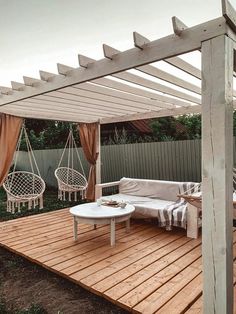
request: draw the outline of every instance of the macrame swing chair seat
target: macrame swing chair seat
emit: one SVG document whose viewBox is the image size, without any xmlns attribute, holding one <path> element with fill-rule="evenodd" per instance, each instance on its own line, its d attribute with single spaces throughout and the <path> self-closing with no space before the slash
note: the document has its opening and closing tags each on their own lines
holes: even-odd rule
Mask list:
<svg viewBox="0 0 236 314">
<path fill-rule="evenodd" d="M 38 206 L 41 210 L 43 207 L 43 194 L 45 190 L 45 182 L 41 177 L 31 145 L 26 131 L 25 125 L 23 124 L 17 145 L 15 154 L 13 172 L 9 173 L 3 185 L 4 190 L 6 191 L 7 197 L 7 211 L 13 213 L 17 210 L 21 212 L 22 207 L 28 206 L 29 210 Z M 25 171 L 16 171 L 16 169 L 19 153 L 20 145 L 24 136 L 31 170 L 31 172 Z"/>
<path fill-rule="evenodd" d="M 78 194 L 82 199 L 86 198 L 86 192 L 88 184 L 77 146 L 73 134 L 72 128 L 71 126 L 69 133 L 61 158 L 59 162 L 58 167 L 55 171 L 55 176 L 57 180 L 58 186 L 58 200 L 64 201 L 68 198 L 69 201 L 72 201 L 72 195 L 74 195 L 74 201 L 78 201 Z M 83 174 L 78 171 L 74 169 L 74 150 Z M 66 151 L 68 152 L 67 162 L 67 166 L 61 166 L 64 159 Z"/>
</svg>

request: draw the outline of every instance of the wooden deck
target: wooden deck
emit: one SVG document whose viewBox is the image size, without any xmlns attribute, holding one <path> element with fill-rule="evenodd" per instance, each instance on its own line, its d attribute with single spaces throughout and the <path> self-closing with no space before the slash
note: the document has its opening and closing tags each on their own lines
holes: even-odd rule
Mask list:
<svg viewBox="0 0 236 314">
<path fill-rule="evenodd" d="M 109 226 L 100 226 L 95 231 L 91 225 L 79 225 L 79 238 L 76 244 L 73 239 L 73 221 L 67 209 L 0 223 L 0 245 L 70 280 L 128 310 L 137 313 L 202 313 L 201 241 L 187 238 L 183 229 L 168 232 L 151 224 L 140 222 L 131 223 L 131 231 L 127 234 L 123 224 L 117 225 L 116 232 L 117 242 L 114 248 L 110 247 Z M 234 245 L 234 253 L 236 257 L 236 244 Z M 236 232 L 234 232 L 234 239 L 236 243 Z"/>
</svg>

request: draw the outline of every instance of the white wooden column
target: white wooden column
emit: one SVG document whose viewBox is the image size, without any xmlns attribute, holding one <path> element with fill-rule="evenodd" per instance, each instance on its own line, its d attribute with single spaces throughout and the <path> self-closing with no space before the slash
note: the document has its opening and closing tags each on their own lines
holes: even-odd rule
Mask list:
<svg viewBox="0 0 236 314">
<path fill-rule="evenodd" d="M 232 125 L 233 119 L 232 97 L 233 71 L 233 44 L 230 38 L 224 35 L 202 42 L 202 171 L 203 193 L 203 245 L 202 249 L 203 255 L 203 306 L 204 314 L 229 314 L 233 313 L 233 266 L 232 243 L 232 176 L 233 154 L 233 129 Z"/>
<path fill-rule="evenodd" d="M 97 149 L 98 157 L 96 163 L 96 184 L 100 184 L 101 182 L 101 127 L 99 122 L 98 126 L 97 137 L 96 142 L 97 140 Z"/>
</svg>

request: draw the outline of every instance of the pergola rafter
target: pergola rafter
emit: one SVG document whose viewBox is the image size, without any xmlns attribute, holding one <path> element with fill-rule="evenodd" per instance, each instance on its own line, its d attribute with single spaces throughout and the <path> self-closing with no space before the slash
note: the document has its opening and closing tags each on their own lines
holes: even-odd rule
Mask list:
<svg viewBox="0 0 236 314">
<path fill-rule="evenodd" d="M 96 111 L 92 111 L 94 101 L 103 102 L 103 115 L 98 116 L 99 123 L 109 123 L 108 115 L 113 111 L 114 115 L 110 121 L 115 122 L 134 117 L 138 119 L 162 116 L 167 113 L 173 115 L 187 112 L 191 113 L 191 108 L 201 104 L 200 95 L 201 91 L 199 86 L 149 64 L 161 60 L 199 79 L 201 71 L 176 55 L 201 48 L 201 42 L 215 36 L 228 33 L 230 29 L 224 17 L 219 18 L 193 27 L 183 29 L 177 17 L 172 20 L 174 25 L 181 28 L 180 36 L 172 35 L 153 41 L 151 41 L 134 31 L 134 42 L 135 48 L 122 52 L 106 45 L 103 46 L 105 59 L 97 61 L 79 54 L 79 68 L 73 68 L 66 65 L 58 64 L 58 75 L 43 71 L 39 71 L 41 80 L 27 77 L 23 78 L 25 84 L 12 82 L 12 88 L 1 89 L 0 106 L 4 106 L 4 111 L 12 110 L 12 103 L 17 101 L 17 105 L 23 102 L 17 110 L 15 102 L 14 108 L 16 115 L 23 115 L 24 105 L 23 99 L 32 98 L 32 117 L 43 118 L 40 114 L 39 109 L 53 111 L 55 107 L 54 103 L 58 102 L 67 106 L 67 110 L 62 114 L 65 119 L 67 114 L 76 122 L 83 121 L 84 104 L 88 105 L 91 115 L 91 122 L 97 118 Z M 72 101 L 77 101 L 77 108 L 82 111 L 74 116 Z M 132 68 L 137 70 L 140 75 L 125 71 Z M 48 99 L 37 99 L 38 94 Z M 116 79 L 111 79 L 106 75 L 110 75 Z M 48 97 L 56 97 L 49 101 Z M 200 110 L 195 108 L 195 112 Z M 60 116 L 60 112 L 56 113 Z"/>
<path fill-rule="evenodd" d="M 94 122 L 107 123 L 194 113 L 202 113 L 203 127 L 203 144 L 202 148 L 203 162 L 202 176 L 203 184 L 203 229 L 204 313 L 231 314 L 233 310 L 233 271 L 232 248 L 232 168 L 233 164 L 232 151 L 232 116 L 234 105 L 233 97 L 236 93 L 233 89 L 233 79 L 236 43 L 236 12 L 230 3 L 226 0 L 222 0 L 222 17 L 189 28 L 175 16 L 172 20 L 174 34 L 152 41 L 134 31 L 134 48 L 121 52 L 107 45 L 103 45 L 103 49 L 105 58 L 97 61 L 79 54 L 79 68 L 73 68 L 66 65 L 58 64 L 58 74 L 40 71 L 40 79 L 24 77 L 24 84 L 12 81 L 12 88 L 0 87 L 0 112 L 30 118 L 48 119 L 79 122 Z M 163 61 L 193 78 L 201 80 L 202 89 L 188 80 L 160 69 L 152 63 Z M 200 51 L 202 58 L 202 71 L 179 56 L 194 51 Z M 100 183 L 100 153 L 96 173 L 97 183 Z"/>
</svg>

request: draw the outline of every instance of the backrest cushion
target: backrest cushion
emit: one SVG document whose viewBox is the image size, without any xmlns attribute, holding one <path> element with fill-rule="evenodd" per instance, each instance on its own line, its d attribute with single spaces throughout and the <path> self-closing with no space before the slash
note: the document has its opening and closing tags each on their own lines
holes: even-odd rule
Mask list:
<svg viewBox="0 0 236 314">
<path fill-rule="evenodd" d="M 171 181 L 155 180 L 141 179 L 125 178 L 121 178 L 119 186 L 119 193 L 137 196 L 142 196 L 172 201 L 177 201 L 178 199 L 177 195 L 180 193 L 180 187 L 184 183 L 180 182 Z"/>
</svg>

